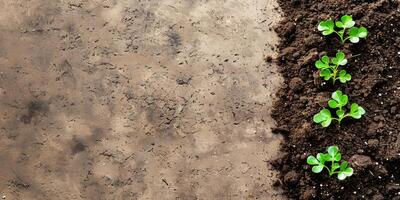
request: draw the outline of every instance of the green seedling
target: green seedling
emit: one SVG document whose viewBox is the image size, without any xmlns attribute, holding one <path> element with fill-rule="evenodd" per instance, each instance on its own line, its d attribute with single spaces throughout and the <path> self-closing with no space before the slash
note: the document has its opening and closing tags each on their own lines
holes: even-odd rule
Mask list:
<svg viewBox="0 0 400 200">
<path fill-rule="evenodd" d="M 334 22 L 334 21 L 330 19 L 325 21 L 321 21 L 318 26 L 318 30 L 322 32 L 323 35 L 329 35 L 333 33 L 336 33 L 339 37 L 341 41 L 341 43 L 343 43 L 348 40 L 353 43 L 358 43 L 361 37 L 362 38 L 366 38 L 368 34 L 367 28 L 363 27 L 354 27 L 355 23 L 352 18 L 352 17 L 348 15 L 345 15 L 341 17 L 340 21 L 338 21 Z M 341 30 L 336 31 L 335 26 Z"/>
<path fill-rule="evenodd" d="M 342 83 L 346 83 L 346 82 L 351 80 L 351 78 L 352 78 L 350 74 L 348 74 L 346 70 L 339 70 L 339 66 L 343 66 L 347 64 L 347 60 L 344 53 L 339 51 L 334 58 L 329 58 L 328 56 L 324 56 L 319 60 L 315 62 L 315 66 L 320 70 L 320 76 L 324 78 L 324 80 L 328 81 L 328 80 L 332 79 L 333 83 L 334 85 L 337 79 L 338 80 Z"/>
<path fill-rule="evenodd" d="M 329 108 L 336 109 L 335 113 L 338 117 L 333 117 L 330 110 L 326 108 L 323 109 L 318 113 L 314 115 L 313 120 L 314 122 L 322 125 L 322 127 L 328 127 L 331 123 L 334 120 L 338 121 L 339 125 L 343 119 L 347 117 L 351 117 L 355 119 L 360 119 L 366 112 L 362 107 L 355 103 L 352 103 L 350 107 L 350 112 L 346 113 L 344 109 L 344 108 L 348 103 L 348 96 L 344 94 L 339 90 L 336 90 L 332 95 L 332 99 L 328 101 Z"/>
<path fill-rule="evenodd" d="M 316 157 L 312 156 L 313 155 L 308 156 L 307 160 L 307 164 L 314 167 L 312 167 L 312 172 L 317 173 L 318 173 L 322 172 L 324 168 L 328 171 L 330 177 L 335 174 L 337 174 L 337 178 L 340 180 L 344 180 L 347 176 L 348 177 L 352 176 L 353 172 L 352 168 L 348 166 L 348 162 L 344 161 L 342 161 L 340 165 L 339 163 L 341 159 L 341 153 L 339 152 L 339 148 L 336 146 L 329 146 L 327 149 L 327 154 L 322 153 L 318 153 Z M 330 168 L 328 167 L 326 163 L 330 163 Z"/>
</svg>

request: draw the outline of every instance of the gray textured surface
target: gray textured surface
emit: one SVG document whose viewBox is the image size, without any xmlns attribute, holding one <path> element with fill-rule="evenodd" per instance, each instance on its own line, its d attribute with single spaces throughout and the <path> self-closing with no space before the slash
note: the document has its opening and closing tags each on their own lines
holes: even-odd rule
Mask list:
<svg viewBox="0 0 400 200">
<path fill-rule="evenodd" d="M 0 194 L 9 199 L 240 199 L 280 199 L 280 192 L 270 187 L 276 175 L 267 162 L 278 155 L 280 138 L 271 134 L 270 128 L 274 123 L 270 116 L 270 112 L 274 94 L 281 83 L 281 79 L 274 65 L 266 64 L 263 60 L 266 55 L 276 55 L 273 49 L 278 37 L 270 29 L 280 16 L 274 9 L 277 3 L 267 0 L 185 0 L 114 0 L 2 0 L 0 4 L 0 126 Z"/>
</svg>

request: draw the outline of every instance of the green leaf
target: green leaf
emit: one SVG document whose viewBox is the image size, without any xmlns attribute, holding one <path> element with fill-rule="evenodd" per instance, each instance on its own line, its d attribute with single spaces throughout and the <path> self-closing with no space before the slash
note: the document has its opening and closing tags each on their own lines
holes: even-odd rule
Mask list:
<svg viewBox="0 0 400 200">
<path fill-rule="evenodd" d="M 355 103 L 352 103 L 350 109 L 350 111 L 349 116 L 350 116 L 356 119 L 360 119 L 366 112 L 362 107 Z"/>
<path fill-rule="evenodd" d="M 358 30 L 358 36 L 359 38 L 363 38 L 367 37 L 368 33 L 367 29 L 364 27 L 360 27 Z"/>
<path fill-rule="evenodd" d="M 351 80 L 352 76 L 351 78 L 351 75 L 346 72 L 346 70 L 340 70 L 339 75 L 339 79 L 341 83 L 344 83 Z"/>
<path fill-rule="evenodd" d="M 318 30 L 323 32 L 321 33 L 324 35 L 329 35 L 333 33 L 334 31 L 334 22 L 331 20 L 327 20 L 325 21 L 321 21 L 318 26 Z"/>
<path fill-rule="evenodd" d="M 332 161 L 332 159 L 331 155 L 322 153 L 322 156 L 321 156 L 324 160 L 325 161 Z"/>
<path fill-rule="evenodd" d="M 341 17 L 341 19 L 342 27 L 337 26 L 340 28 L 350 28 L 354 26 L 355 24 L 355 23 L 352 18 L 352 17 L 348 15 L 345 15 Z"/>
<path fill-rule="evenodd" d="M 333 100 L 329 100 L 328 103 L 329 107 L 331 108 L 335 108 L 339 107 L 339 105 L 337 101 Z"/>
<path fill-rule="evenodd" d="M 327 161 L 327 159 L 325 155 L 327 154 L 322 153 L 318 153 L 316 158 L 317 158 L 322 165 L 323 163 L 324 165 L 325 161 Z"/>
<path fill-rule="evenodd" d="M 338 174 L 338 178 L 339 180 L 343 180 L 347 177 L 346 176 L 344 173 L 340 172 Z"/>
<path fill-rule="evenodd" d="M 348 167 L 342 172 L 345 173 L 346 176 L 348 177 L 352 175 L 354 171 L 351 167 Z"/>
<path fill-rule="evenodd" d="M 348 96 L 344 94 L 339 90 L 336 90 L 332 95 L 332 100 L 330 100 L 328 101 L 328 105 L 332 108 L 340 108 L 344 106 L 348 103 Z"/>
<path fill-rule="evenodd" d="M 341 118 L 345 115 L 345 111 L 343 110 L 336 110 L 336 115 L 340 118 Z"/>
<path fill-rule="evenodd" d="M 308 156 L 307 160 L 307 164 L 312 165 L 317 165 L 321 163 L 317 160 L 318 159 L 311 155 L 309 156 Z"/>
<path fill-rule="evenodd" d="M 321 69 L 320 76 L 324 78 L 324 80 L 328 81 L 333 75 L 332 71 L 329 69 L 323 69 L 322 71 Z"/>
<path fill-rule="evenodd" d="M 343 180 L 347 177 L 348 177 L 352 176 L 353 172 L 353 169 L 350 167 L 347 168 L 343 170 L 341 169 L 339 173 L 338 174 L 338 178 L 339 180 Z"/>
<path fill-rule="evenodd" d="M 322 109 L 318 114 L 314 115 L 313 119 L 315 123 L 321 124 L 324 127 L 328 127 L 331 123 L 332 119 L 330 111 L 327 109 Z"/>
<path fill-rule="evenodd" d="M 343 161 L 340 166 L 340 171 L 344 171 L 347 167 L 348 166 L 348 162 L 347 161 Z"/>
<path fill-rule="evenodd" d="M 329 63 L 329 57 L 328 56 L 324 56 L 320 59 L 325 63 Z"/>
<path fill-rule="evenodd" d="M 344 25 L 343 24 L 341 21 L 336 21 L 335 24 L 338 28 L 343 28 Z"/>
<path fill-rule="evenodd" d="M 344 53 L 340 51 L 338 51 L 335 58 L 332 60 L 334 60 L 337 62 L 332 61 L 334 62 L 334 64 L 342 65 L 342 66 L 347 64 L 348 61 L 347 60 Z"/>
<path fill-rule="evenodd" d="M 339 51 L 336 53 L 336 58 L 340 60 L 346 59 L 345 58 L 345 54 L 343 52 Z"/>
<path fill-rule="evenodd" d="M 341 153 L 337 153 L 334 158 L 335 161 L 340 161 L 341 159 Z"/>
<path fill-rule="evenodd" d="M 319 173 L 323 170 L 324 166 L 325 165 L 320 164 L 319 165 L 312 167 L 312 172 L 317 173 Z"/>
<path fill-rule="evenodd" d="M 329 161 L 340 161 L 341 159 L 341 153 L 340 155 L 339 150 L 337 146 L 331 146 L 327 148 L 328 153 L 330 156 L 330 157 Z"/>
<path fill-rule="evenodd" d="M 336 146 L 329 146 L 327 149 L 328 153 L 331 157 L 335 157 L 335 156 L 339 151 L 338 147 Z"/>
<path fill-rule="evenodd" d="M 352 27 L 349 31 L 349 38 L 352 43 L 358 43 L 360 38 L 365 38 L 368 34 L 368 32 L 366 28 L 364 27 L 356 28 L 358 27 Z"/>
<path fill-rule="evenodd" d="M 345 57 L 345 54 L 344 53 L 339 51 L 336 55 L 336 57 L 332 59 L 332 63 L 336 65 L 346 65 L 348 61 Z"/>
<path fill-rule="evenodd" d="M 340 167 L 339 163 L 334 163 L 331 168 L 332 171 L 334 171 L 339 168 L 340 168 Z"/>
<path fill-rule="evenodd" d="M 315 66 L 319 69 L 323 69 L 330 68 L 329 63 L 329 57 L 327 56 L 323 56 L 321 59 L 315 62 Z"/>
<path fill-rule="evenodd" d="M 354 27 L 350 29 L 349 34 L 349 38 L 352 43 L 358 43 L 359 41 L 358 32 L 358 28 Z"/>
</svg>

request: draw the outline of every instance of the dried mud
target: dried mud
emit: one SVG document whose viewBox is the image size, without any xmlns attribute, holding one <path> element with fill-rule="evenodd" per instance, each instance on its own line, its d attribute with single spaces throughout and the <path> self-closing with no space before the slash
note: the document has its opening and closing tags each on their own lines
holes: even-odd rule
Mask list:
<svg viewBox="0 0 400 200">
<path fill-rule="evenodd" d="M 203 0 L 195 1 L 147 0 L 1 0 L 0 5 L 0 136 L 0 195 L 6 199 L 175 199 L 282 199 L 281 190 L 271 188 L 277 174 L 267 162 L 278 157 L 281 137 L 270 132 L 275 122 L 270 116 L 274 97 L 282 81 L 274 64 L 264 62 L 264 56 L 276 56 L 275 47 L 279 38 L 271 28 L 280 18 L 274 1 Z"/>
</svg>

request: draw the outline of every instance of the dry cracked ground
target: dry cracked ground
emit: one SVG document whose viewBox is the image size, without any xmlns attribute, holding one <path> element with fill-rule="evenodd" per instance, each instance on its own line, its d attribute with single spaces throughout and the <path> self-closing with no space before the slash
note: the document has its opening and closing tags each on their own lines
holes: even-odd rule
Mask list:
<svg viewBox="0 0 400 200">
<path fill-rule="evenodd" d="M 267 162 L 277 157 L 281 137 L 272 134 L 270 128 L 275 125 L 270 116 L 274 95 L 281 82 L 276 66 L 265 63 L 263 59 L 267 56 L 274 56 L 278 36 L 270 29 L 279 19 L 276 2 L 269 0 L 1 0 L 0 5 L 0 192 L 1 198 L 14 200 L 127 199 L 282 199 L 281 191 L 272 187 L 276 174 Z"/>
</svg>

